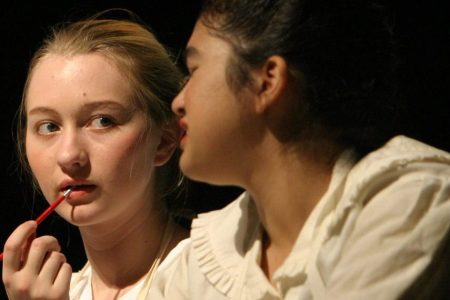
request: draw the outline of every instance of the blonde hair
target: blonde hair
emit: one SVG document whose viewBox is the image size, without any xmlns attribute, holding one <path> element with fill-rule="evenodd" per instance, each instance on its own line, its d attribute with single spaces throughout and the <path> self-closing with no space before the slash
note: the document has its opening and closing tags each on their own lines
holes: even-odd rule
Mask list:
<svg viewBox="0 0 450 300">
<path fill-rule="evenodd" d="M 115 65 L 125 78 L 129 81 L 133 91 L 132 100 L 136 106 L 146 112 L 149 119 L 163 130 L 175 121 L 175 117 L 170 108 L 171 101 L 177 94 L 180 88 L 182 80 L 182 75 L 173 62 L 168 52 L 146 26 L 135 21 L 110 19 L 99 19 L 100 13 L 92 18 L 53 28 L 50 34 L 44 41 L 42 45 L 34 54 L 31 60 L 18 113 L 17 136 L 17 145 L 20 164 L 25 172 L 32 175 L 26 156 L 25 146 L 26 128 L 26 103 L 28 87 L 35 68 L 43 58 L 51 54 L 70 56 L 82 54 L 98 53 L 102 55 Z M 156 175 L 157 191 L 160 196 L 164 197 L 175 192 L 176 187 L 180 186 L 181 175 L 178 166 L 178 153 L 175 153 L 171 159 L 164 167 L 158 168 Z"/>
</svg>

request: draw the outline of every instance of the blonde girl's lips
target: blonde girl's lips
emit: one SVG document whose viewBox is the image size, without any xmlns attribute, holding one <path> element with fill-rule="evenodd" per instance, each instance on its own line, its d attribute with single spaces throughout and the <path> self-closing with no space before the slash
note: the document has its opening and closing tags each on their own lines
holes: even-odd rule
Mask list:
<svg viewBox="0 0 450 300">
<path fill-rule="evenodd" d="M 71 187 L 72 191 L 66 201 L 71 204 L 80 204 L 84 203 L 89 202 L 90 195 L 94 193 L 97 188 L 97 186 L 93 185 L 77 185 Z"/>
</svg>

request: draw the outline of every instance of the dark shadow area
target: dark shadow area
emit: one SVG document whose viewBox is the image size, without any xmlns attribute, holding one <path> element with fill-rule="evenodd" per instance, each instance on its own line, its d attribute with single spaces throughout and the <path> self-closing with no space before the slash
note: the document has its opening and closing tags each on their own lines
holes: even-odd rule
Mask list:
<svg viewBox="0 0 450 300">
<path fill-rule="evenodd" d="M 0 13 L 0 27 L 2 43 L 0 82 L 2 99 L 0 117 L 0 148 L 3 154 L 0 163 L 1 176 L 0 187 L 1 200 L 0 219 L 0 248 L 14 228 L 24 221 L 35 217 L 46 208 L 47 204 L 40 196 L 33 197 L 28 183 L 20 181 L 17 169 L 17 159 L 15 155 L 14 136 L 15 112 L 19 104 L 29 59 L 52 25 L 89 16 L 104 9 L 118 7 L 130 9 L 152 28 L 161 42 L 167 45 L 175 56 L 181 53 L 193 27 L 201 0 L 187 0 L 108 1 L 16 1 L 8 0 L 3 3 Z M 421 140 L 443 149 L 450 150 L 450 114 L 448 109 L 450 68 L 450 13 L 444 6 L 444 1 L 423 1 L 389 1 L 399 50 L 399 90 L 404 106 L 399 117 L 399 132 Z M 78 230 L 53 213 L 39 228 L 39 234 L 50 234 L 56 236 L 74 270 L 80 269 L 86 260 Z M 196 182 L 188 182 L 187 204 L 198 212 L 203 212 L 222 207 L 237 196 L 242 190 L 229 187 L 216 187 Z M 2 283 L 0 289 L 0 299 L 6 299 Z"/>
<path fill-rule="evenodd" d="M 440 300 L 445 300 L 450 299 L 450 286 L 448 283 L 450 276 L 450 230 L 448 230 L 446 235 L 439 246 L 429 265 L 402 296 L 399 300 L 423 300 L 427 299 Z"/>
</svg>

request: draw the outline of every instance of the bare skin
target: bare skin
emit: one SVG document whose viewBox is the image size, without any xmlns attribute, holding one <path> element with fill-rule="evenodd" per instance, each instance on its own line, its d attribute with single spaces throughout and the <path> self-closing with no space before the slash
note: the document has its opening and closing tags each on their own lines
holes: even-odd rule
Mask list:
<svg viewBox="0 0 450 300">
<path fill-rule="evenodd" d="M 295 79 L 288 69 L 286 61 L 280 56 L 269 57 L 264 65 L 256 68 L 250 72 L 251 82 L 237 91 L 231 88 L 226 76 L 232 48 L 227 41 L 211 34 L 200 19 L 196 25 L 186 48 L 186 64 L 190 73 L 190 79 L 172 103 L 172 109 L 180 118 L 180 122 L 186 131 L 181 141 L 183 152 L 180 161 L 181 169 L 191 178 L 209 183 L 240 186 L 248 191 L 256 205 L 259 217 L 265 230 L 261 267 L 269 279 L 290 253 L 295 242 L 306 220 L 314 207 L 326 191 L 330 181 L 333 163 L 337 153 L 331 154 L 326 161 L 318 161 L 306 150 L 286 142 L 286 130 L 294 119 L 286 111 L 296 111 L 300 86 L 296 84 Z"/>
<path fill-rule="evenodd" d="M 156 196 L 154 175 L 157 169 L 168 161 L 174 151 L 177 130 L 169 128 L 165 132 L 153 124 L 149 130 L 149 119 L 143 112 L 135 108 L 130 100 L 130 86 L 116 67 L 100 54 L 85 54 L 72 56 L 48 55 L 35 68 L 30 82 L 27 100 L 27 126 L 26 143 L 27 159 L 43 193 L 47 199 L 55 199 L 69 186 L 77 186 L 68 199 L 60 204 L 56 210 L 67 221 L 79 227 L 88 259 L 92 269 L 93 298 L 98 299 L 113 299 L 125 294 L 148 272 L 158 252 L 166 226 L 173 221 L 162 207 L 162 200 Z M 72 271 L 64 256 L 56 239 L 48 236 L 33 238 L 36 234 L 36 223 L 32 221 L 21 225 L 12 233 L 5 245 L 3 269 L 3 279 L 10 299 L 68 299 Z M 188 236 L 187 230 L 175 224 L 175 232 L 167 249 L 172 249 L 180 240 Z"/>
</svg>

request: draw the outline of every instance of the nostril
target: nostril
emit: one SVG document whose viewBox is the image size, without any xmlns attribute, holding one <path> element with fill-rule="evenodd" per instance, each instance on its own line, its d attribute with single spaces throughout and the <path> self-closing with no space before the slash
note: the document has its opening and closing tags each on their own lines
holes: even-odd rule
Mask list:
<svg viewBox="0 0 450 300">
<path fill-rule="evenodd" d="M 71 171 L 78 170 L 85 167 L 88 163 L 89 159 L 88 160 L 88 155 L 84 150 L 72 145 L 73 146 L 67 147 L 64 149 L 60 149 L 57 160 L 59 166 L 64 170 Z"/>
<path fill-rule="evenodd" d="M 177 111 L 176 114 L 180 116 L 184 116 L 185 114 L 185 109 L 183 107 L 179 107 L 178 109 L 177 107 Z"/>
</svg>

